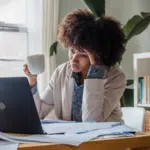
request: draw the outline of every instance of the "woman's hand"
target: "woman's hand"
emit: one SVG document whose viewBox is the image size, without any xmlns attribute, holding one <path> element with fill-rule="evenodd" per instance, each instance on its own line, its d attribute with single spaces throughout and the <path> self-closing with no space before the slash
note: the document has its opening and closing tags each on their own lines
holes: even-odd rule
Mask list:
<svg viewBox="0 0 150 150">
<path fill-rule="evenodd" d="M 27 64 L 25 64 L 24 67 L 23 72 L 24 70 L 24 72 L 27 76 L 29 80 L 29 83 L 31 88 L 35 86 L 37 83 L 37 75 L 32 75 L 29 69 Z"/>
<path fill-rule="evenodd" d="M 96 78 L 103 79 L 105 77 L 107 70 L 107 68 L 100 60 L 96 55 L 97 54 L 93 53 L 86 51 L 87 54 L 89 58 L 91 65 L 88 71 L 88 76 L 87 74 L 88 78 Z"/>
<path fill-rule="evenodd" d="M 85 51 L 87 54 L 89 58 L 91 65 L 100 65 L 100 63 L 97 58 L 95 53 L 88 52 L 86 49 Z"/>
</svg>

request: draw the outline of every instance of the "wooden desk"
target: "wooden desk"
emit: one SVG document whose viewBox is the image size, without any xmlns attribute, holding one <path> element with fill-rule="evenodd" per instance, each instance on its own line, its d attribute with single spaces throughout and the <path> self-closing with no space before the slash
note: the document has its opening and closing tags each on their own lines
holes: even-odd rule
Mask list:
<svg viewBox="0 0 150 150">
<path fill-rule="evenodd" d="M 136 136 L 132 137 L 123 137 L 119 138 L 105 139 L 92 140 L 84 143 L 79 146 L 80 147 L 71 146 L 60 144 L 20 144 L 18 150 L 124 150 L 126 148 L 143 148 L 150 147 L 150 133 L 145 133 L 141 134 L 137 134 Z"/>
</svg>

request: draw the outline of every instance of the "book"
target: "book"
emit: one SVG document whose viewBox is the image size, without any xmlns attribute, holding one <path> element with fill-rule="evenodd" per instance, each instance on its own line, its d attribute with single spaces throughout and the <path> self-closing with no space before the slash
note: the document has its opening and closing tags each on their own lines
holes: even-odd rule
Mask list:
<svg viewBox="0 0 150 150">
<path fill-rule="evenodd" d="M 144 76 L 144 86 L 143 90 L 144 96 L 143 94 L 142 104 L 146 104 L 147 94 L 146 90 L 147 88 L 147 78 L 148 77 Z"/>
<path fill-rule="evenodd" d="M 142 102 L 144 95 L 144 80 L 145 79 L 141 78 L 139 80 L 139 86 L 140 84 L 139 91 L 139 103 L 142 104 Z"/>
</svg>

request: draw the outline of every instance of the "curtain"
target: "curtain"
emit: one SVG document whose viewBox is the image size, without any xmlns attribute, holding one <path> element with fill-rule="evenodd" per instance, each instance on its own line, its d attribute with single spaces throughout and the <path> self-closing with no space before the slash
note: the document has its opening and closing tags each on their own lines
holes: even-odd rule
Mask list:
<svg viewBox="0 0 150 150">
<path fill-rule="evenodd" d="M 42 52 L 44 53 L 45 57 L 45 72 L 40 76 L 39 83 L 39 90 L 40 92 L 44 91 L 44 90 L 48 84 L 49 81 L 52 74 L 56 67 L 56 57 L 55 55 L 51 57 L 50 58 L 50 54 L 49 49 L 52 43 L 56 41 L 57 35 L 58 22 L 59 10 L 59 0 L 42 0 L 42 20 Z"/>
</svg>

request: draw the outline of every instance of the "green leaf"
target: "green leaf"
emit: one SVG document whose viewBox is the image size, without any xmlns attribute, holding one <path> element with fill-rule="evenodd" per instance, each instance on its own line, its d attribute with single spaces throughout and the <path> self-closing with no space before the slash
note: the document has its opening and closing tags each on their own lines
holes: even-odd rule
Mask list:
<svg viewBox="0 0 150 150">
<path fill-rule="evenodd" d="M 127 23 L 124 27 L 123 29 L 126 37 L 126 41 L 125 46 L 127 43 L 132 37 L 137 35 L 141 33 L 146 29 L 150 22 L 150 15 L 146 16 L 148 17 L 143 18 L 137 15 L 135 16 L 133 16 Z"/>
<path fill-rule="evenodd" d="M 129 21 L 128 19 L 128 21 L 124 27 L 123 28 L 124 32 L 126 37 L 128 37 L 131 32 L 135 27 L 142 19 L 142 17 L 138 15 L 133 16 Z"/>
<path fill-rule="evenodd" d="M 132 85 L 134 83 L 133 79 L 128 79 L 127 82 L 127 86 Z"/>
<path fill-rule="evenodd" d="M 125 91 L 123 95 L 124 97 L 124 106 L 127 107 L 134 107 L 134 95 L 133 97 L 134 93 L 133 95 L 134 91 L 133 89 L 125 89 Z"/>
<path fill-rule="evenodd" d="M 124 94 L 120 99 L 120 103 L 121 107 L 125 107 L 125 101 Z"/>
<path fill-rule="evenodd" d="M 50 56 L 53 56 L 55 52 L 56 55 L 57 51 L 57 46 L 58 42 L 57 41 L 53 43 L 50 47 Z"/>
<path fill-rule="evenodd" d="M 89 8 L 97 17 L 101 17 L 105 15 L 105 0 L 81 0 L 85 2 L 85 3 Z"/>
<path fill-rule="evenodd" d="M 144 18 L 150 15 L 150 12 L 141 12 L 141 14 Z"/>
</svg>

